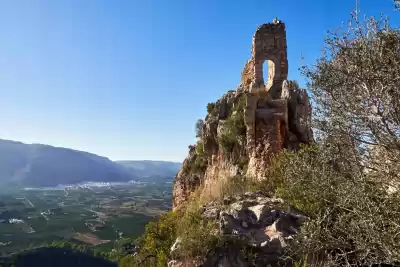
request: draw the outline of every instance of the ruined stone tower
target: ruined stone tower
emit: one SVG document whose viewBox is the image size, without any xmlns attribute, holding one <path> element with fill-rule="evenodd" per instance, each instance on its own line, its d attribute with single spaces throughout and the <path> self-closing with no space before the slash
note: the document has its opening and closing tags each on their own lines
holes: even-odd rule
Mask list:
<svg viewBox="0 0 400 267">
<path fill-rule="evenodd" d="M 265 172 L 269 167 L 272 156 L 285 148 L 290 149 L 298 149 L 301 143 L 309 143 L 313 140 L 311 128 L 311 108 L 306 91 L 299 88 L 296 82 L 287 80 L 288 76 L 288 67 L 286 33 L 285 24 L 276 19 L 271 23 L 266 23 L 257 28 L 252 40 L 252 57 L 246 62 L 242 75 L 241 83 L 237 89 L 229 91 L 213 104 L 205 119 L 202 129 L 201 140 L 196 146 L 189 146 L 189 152 L 181 170 L 177 175 L 174 182 L 173 199 L 173 208 L 177 209 L 187 201 L 192 192 L 201 187 L 205 190 L 212 188 L 215 181 L 239 175 L 245 175 L 254 177 L 260 180 L 265 178 Z M 244 124 L 230 153 L 223 153 L 221 147 L 221 133 L 230 128 L 225 124 L 236 114 L 244 114 Z M 235 107 L 242 106 L 242 99 L 246 100 L 244 112 L 234 111 Z M 196 149 L 198 145 L 202 145 L 203 154 L 198 154 Z M 268 71 L 268 80 L 264 82 L 263 73 Z M 241 164 L 237 163 L 239 158 L 246 159 Z M 263 64 L 268 61 L 268 68 L 263 68 Z"/>
<path fill-rule="evenodd" d="M 242 87 L 246 93 L 246 100 L 245 121 L 247 129 L 247 149 L 250 160 L 247 174 L 261 179 L 272 155 L 284 148 L 296 149 L 299 143 L 311 143 L 312 136 L 310 122 L 311 108 L 306 91 L 298 88 L 297 82 L 288 81 L 288 68 L 286 34 L 285 24 L 276 19 L 273 23 L 267 23 L 260 26 L 254 34 L 252 42 L 252 58 L 248 60 L 242 73 Z M 268 72 L 268 81 L 264 81 L 263 72 Z M 264 61 L 268 61 L 268 69 L 263 69 Z"/>
<path fill-rule="evenodd" d="M 256 31 L 253 37 L 252 44 L 252 58 L 247 62 L 242 75 L 242 84 L 247 88 L 250 93 L 257 94 L 263 98 L 270 96 L 274 98 L 278 96 L 282 88 L 283 81 L 287 79 L 288 73 L 287 49 L 285 24 L 278 21 L 261 25 Z M 268 61 L 268 69 L 264 70 L 263 65 L 265 61 Z M 264 71 L 268 73 L 268 81 L 264 81 Z"/>
</svg>

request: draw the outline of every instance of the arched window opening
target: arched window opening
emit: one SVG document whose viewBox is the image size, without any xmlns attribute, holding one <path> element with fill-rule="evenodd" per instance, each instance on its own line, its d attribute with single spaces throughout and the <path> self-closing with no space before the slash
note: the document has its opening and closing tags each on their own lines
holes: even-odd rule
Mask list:
<svg viewBox="0 0 400 267">
<path fill-rule="evenodd" d="M 267 87 L 271 85 L 274 78 L 275 72 L 275 65 L 273 61 L 269 60 L 265 60 L 263 64 L 263 78 L 265 87 Z"/>
</svg>

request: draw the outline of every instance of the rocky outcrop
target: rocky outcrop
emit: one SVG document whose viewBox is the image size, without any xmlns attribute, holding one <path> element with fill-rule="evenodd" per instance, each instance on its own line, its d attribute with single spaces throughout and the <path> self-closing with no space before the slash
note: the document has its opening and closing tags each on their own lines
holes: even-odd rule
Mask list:
<svg viewBox="0 0 400 267">
<path fill-rule="evenodd" d="M 176 207 L 183 203 L 184 203 L 188 200 L 190 193 L 194 191 L 199 186 L 202 179 L 204 175 L 200 173 L 193 171 L 192 167 L 195 162 L 197 157 L 196 152 L 196 147 L 190 144 L 188 156 L 186 158 L 183 163 L 182 168 L 178 173 L 174 181 L 173 198 L 173 207 Z"/>
<path fill-rule="evenodd" d="M 193 191 L 201 185 L 207 184 L 208 179 L 217 179 L 228 174 L 243 174 L 254 177 L 260 180 L 264 179 L 266 169 L 270 166 L 271 157 L 283 149 L 298 149 L 301 143 L 309 143 L 313 140 L 310 122 L 311 118 L 311 107 L 306 91 L 299 88 L 296 82 L 287 80 L 288 72 L 288 66 L 285 23 L 277 21 L 261 25 L 253 36 L 252 58 L 247 61 L 243 71 L 241 83 L 236 90 L 229 91 L 214 104 L 205 119 L 202 130 L 201 142 L 198 143 L 204 152 L 201 156 L 206 158 L 206 166 L 199 172 L 190 171 L 190 165 L 196 161 L 196 149 L 191 147 L 188 156 L 174 182 L 173 205 L 175 210 L 183 205 Z M 227 144 L 221 142 L 221 135 L 227 131 L 232 134 L 231 129 L 233 123 L 236 128 L 243 124 L 244 131 L 240 130 L 234 133 L 238 136 L 234 142 L 228 142 L 229 149 L 223 149 Z M 236 119 L 232 124 L 232 116 L 243 116 L 241 125 Z M 268 71 L 268 80 L 264 82 L 263 71 Z M 268 61 L 268 70 L 263 70 L 264 61 Z"/>
<path fill-rule="evenodd" d="M 202 216 L 205 220 L 210 220 L 217 221 L 219 226 L 219 233 L 228 244 L 232 240 L 232 245 L 213 248 L 205 258 L 187 259 L 174 258 L 174 252 L 179 249 L 180 242 L 179 237 L 171 249 L 171 254 L 173 259 L 168 266 L 173 267 L 183 266 L 216 267 L 216 266 L 227 267 L 268 266 L 290 266 L 291 262 L 285 262 L 281 257 L 286 247 L 298 230 L 305 217 L 301 214 L 286 210 L 281 199 L 270 198 L 259 192 L 256 193 L 247 193 L 242 196 L 226 199 L 225 198 L 223 207 L 218 203 L 208 203 L 201 208 Z M 243 251 L 251 251 L 259 256 L 252 258 Z"/>
<path fill-rule="evenodd" d="M 252 58 L 245 66 L 246 75 L 242 77 L 242 84 L 248 86 L 246 90 L 246 102 L 245 119 L 247 130 L 247 151 L 249 155 L 249 164 L 247 174 L 262 179 L 272 156 L 284 148 L 296 149 L 300 143 L 308 143 L 312 141 L 312 136 L 310 123 L 311 107 L 305 90 L 299 89 L 297 83 L 286 80 L 288 75 L 288 67 L 285 23 L 277 22 L 260 25 L 253 37 Z M 262 65 L 267 59 L 268 63 L 268 81 L 264 82 Z"/>
</svg>

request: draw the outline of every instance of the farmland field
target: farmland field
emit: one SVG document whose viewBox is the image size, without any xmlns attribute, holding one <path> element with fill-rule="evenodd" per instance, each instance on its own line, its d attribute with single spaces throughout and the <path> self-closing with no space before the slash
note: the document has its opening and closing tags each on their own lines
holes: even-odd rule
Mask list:
<svg viewBox="0 0 400 267">
<path fill-rule="evenodd" d="M 167 182 L 156 183 L 92 184 L 77 186 L 51 188 L 23 189 L 13 192 L 0 194 L 0 255 L 19 251 L 24 249 L 36 247 L 46 243 L 63 240 L 91 246 L 99 250 L 112 248 L 115 240 L 124 237 L 135 238 L 143 232 L 145 224 L 162 213 L 170 209 L 172 184 Z"/>
</svg>

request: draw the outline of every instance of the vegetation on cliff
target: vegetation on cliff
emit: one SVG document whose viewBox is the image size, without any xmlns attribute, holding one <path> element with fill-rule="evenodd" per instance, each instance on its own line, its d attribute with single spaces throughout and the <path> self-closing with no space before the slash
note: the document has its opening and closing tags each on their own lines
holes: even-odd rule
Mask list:
<svg viewBox="0 0 400 267">
<path fill-rule="evenodd" d="M 245 95 L 242 95 L 234 105 L 233 105 L 231 114 L 228 117 L 225 122 L 221 132 L 218 138 L 219 145 L 221 150 L 224 154 L 229 155 L 233 153 L 235 147 L 242 147 L 246 141 L 246 126 L 244 122 L 244 109 L 246 105 L 246 100 Z"/>
<path fill-rule="evenodd" d="M 400 220 L 398 215 L 400 211 L 399 174 L 400 136 L 399 69 L 400 57 L 400 33 L 398 29 L 391 28 L 386 18 L 360 20 L 354 15 L 347 30 L 328 35 L 326 42 L 326 52 L 312 68 L 304 68 L 304 74 L 310 79 L 309 86 L 316 104 L 314 120 L 319 139 L 318 145 L 296 154 L 288 154 L 284 160 L 280 162 L 282 171 L 277 175 L 281 181 L 281 195 L 292 204 L 305 211 L 310 217 L 309 222 L 304 225 L 298 238 L 301 245 L 297 248 L 301 254 L 309 254 L 309 258 L 317 259 L 323 256 L 329 266 L 368 265 L 375 263 L 399 264 L 400 260 Z"/>
<path fill-rule="evenodd" d="M 144 234 L 138 239 L 135 242 L 140 252 L 137 256 L 129 254 L 122 257 L 119 262 L 121 267 L 134 266 L 167 266 L 170 256 L 170 249 L 176 238 L 176 232 L 178 228 L 177 221 L 178 223 L 178 213 L 171 212 L 162 216 L 156 221 L 150 222 L 146 227 Z"/>
<path fill-rule="evenodd" d="M 400 196 L 399 192 L 388 194 L 380 181 L 371 181 L 370 176 L 357 172 L 343 172 L 338 166 L 338 157 L 337 150 L 332 143 L 328 144 L 305 147 L 297 152 L 286 151 L 278 156 L 275 164 L 267 173 L 267 179 L 264 183 L 265 188 L 273 191 L 275 195 L 285 199 L 287 205 L 301 211 L 309 217 L 287 252 L 288 256 L 302 255 L 314 263 L 323 263 L 327 266 L 368 265 L 375 263 L 398 263 L 400 259 L 400 245 L 399 228 Z"/>
</svg>

